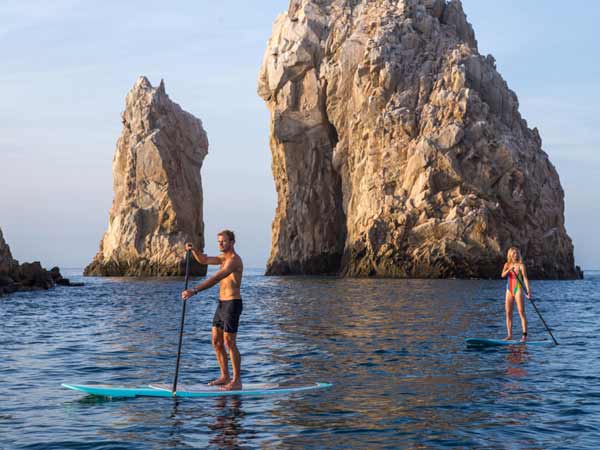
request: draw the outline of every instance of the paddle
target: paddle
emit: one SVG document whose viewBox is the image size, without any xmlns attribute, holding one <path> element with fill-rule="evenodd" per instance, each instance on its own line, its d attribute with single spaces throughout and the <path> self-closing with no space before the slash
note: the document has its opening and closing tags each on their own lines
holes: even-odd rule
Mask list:
<svg viewBox="0 0 600 450">
<path fill-rule="evenodd" d="M 515 275 L 518 281 L 526 292 L 527 296 L 528 297 L 536 312 L 540 318 L 543 324 L 550 335 L 555 344 L 558 345 L 558 343 L 552 333 L 541 314 L 532 298 L 530 298 L 529 293 L 525 285 L 522 280 L 518 274 L 518 273 L 511 269 L 511 270 Z"/>
<path fill-rule="evenodd" d="M 179 340 L 177 357 L 175 373 L 172 390 L 172 394 L 175 395 L 177 386 L 178 376 L 180 361 L 182 345 L 183 333 L 185 316 L 186 306 L 187 300 L 183 300 L 182 314 L 181 318 Z M 187 250 L 186 255 L 185 283 L 185 290 L 189 289 L 188 288 L 189 275 L 190 263 L 190 258 L 191 250 Z"/>
</svg>

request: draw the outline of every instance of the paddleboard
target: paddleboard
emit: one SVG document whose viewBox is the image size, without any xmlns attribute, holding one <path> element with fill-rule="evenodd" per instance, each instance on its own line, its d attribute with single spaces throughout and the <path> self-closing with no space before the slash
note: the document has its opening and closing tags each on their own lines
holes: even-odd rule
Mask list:
<svg viewBox="0 0 600 450">
<path fill-rule="evenodd" d="M 154 384 L 138 387 L 129 387 L 109 385 L 79 385 L 63 383 L 63 387 L 83 392 L 92 395 L 117 398 L 145 396 L 150 397 L 178 397 L 185 398 L 214 397 L 240 395 L 249 396 L 281 395 L 313 390 L 328 388 L 333 384 L 320 382 L 311 385 L 299 386 L 283 386 L 276 384 L 244 384 L 242 390 L 228 391 L 220 390 L 219 386 L 209 386 L 205 385 L 189 386 L 180 385 L 175 395 L 171 392 L 171 387 L 165 384 Z"/>
<path fill-rule="evenodd" d="M 496 339 L 474 338 L 466 338 L 465 341 L 467 346 L 474 347 L 506 346 L 509 345 L 552 345 L 552 341 L 529 341 L 522 342 L 518 340 L 506 340 Z"/>
</svg>

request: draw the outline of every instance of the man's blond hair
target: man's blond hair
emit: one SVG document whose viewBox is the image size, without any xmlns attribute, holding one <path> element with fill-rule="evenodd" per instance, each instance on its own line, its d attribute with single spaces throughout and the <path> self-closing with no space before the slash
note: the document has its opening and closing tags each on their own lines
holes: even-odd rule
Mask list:
<svg viewBox="0 0 600 450">
<path fill-rule="evenodd" d="M 226 229 L 227 230 L 223 230 L 218 233 L 218 236 L 224 236 L 228 238 L 231 242 L 235 242 L 235 235 L 233 231 Z"/>
</svg>

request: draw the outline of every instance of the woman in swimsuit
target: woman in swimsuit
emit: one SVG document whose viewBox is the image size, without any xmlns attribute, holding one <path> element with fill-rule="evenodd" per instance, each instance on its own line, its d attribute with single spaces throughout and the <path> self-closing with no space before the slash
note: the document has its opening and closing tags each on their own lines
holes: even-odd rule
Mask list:
<svg viewBox="0 0 600 450">
<path fill-rule="evenodd" d="M 516 247 L 512 247 L 508 250 L 507 261 L 504 265 L 502 272 L 502 278 L 507 277 L 505 301 L 507 336 L 504 340 L 512 340 L 512 318 L 515 299 L 517 304 L 517 308 L 520 316 L 523 333 L 521 340 L 523 343 L 527 338 L 527 320 L 525 314 L 522 281 L 525 285 L 527 298 L 531 298 L 528 280 L 524 264 L 523 264 L 519 249 Z"/>
</svg>

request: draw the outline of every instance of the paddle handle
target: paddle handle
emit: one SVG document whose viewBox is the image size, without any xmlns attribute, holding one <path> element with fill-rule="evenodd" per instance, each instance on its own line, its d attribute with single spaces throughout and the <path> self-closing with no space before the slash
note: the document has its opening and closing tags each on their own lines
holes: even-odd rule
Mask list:
<svg viewBox="0 0 600 450">
<path fill-rule="evenodd" d="M 523 282 L 518 273 L 513 270 L 513 272 L 515 275 L 518 281 L 526 292 L 527 296 L 546 329 L 550 335 L 555 344 L 555 345 L 559 345 L 557 341 L 553 335 L 551 331 L 540 312 L 532 298 L 530 298 L 530 294 L 526 286 Z"/>
<path fill-rule="evenodd" d="M 180 363 L 182 346 L 184 325 L 186 308 L 187 300 L 183 300 L 182 312 L 180 324 L 180 328 L 178 348 L 175 373 L 172 389 L 173 396 L 175 396 L 177 387 L 178 376 Z M 187 250 L 186 252 L 185 285 L 185 290 L 189 289 L 188 288 L 189 278 L 190 260 L 191 250 Z"/>
</svg>

